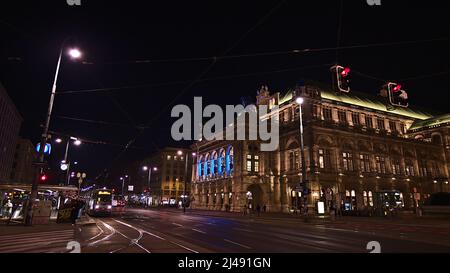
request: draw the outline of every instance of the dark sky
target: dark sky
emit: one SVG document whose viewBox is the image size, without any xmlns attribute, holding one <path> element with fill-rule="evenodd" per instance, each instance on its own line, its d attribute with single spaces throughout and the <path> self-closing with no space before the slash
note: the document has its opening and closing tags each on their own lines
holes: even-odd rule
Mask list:
<svg viewBox="0 0 450 273">
<path fill-rule="evenodd" d="M 337 62 L 352 67 L 352 88 L 364 92 L 376 94 L 384 80 L 400 81 L 409 93 L 411 103 L 442 112 L 448 112 L 448 101 L 445 97 L 449 89 L 450 52 L 449 9 L 444 1 L 381 1 L 382 6 L 369 6 L 365 0 L 346 0 L 341 10 L 341 0 L 313 1 L 128 1 L 83 0 L 80 7 L 69 7 L 64 0 L 43 1 L 3 0 L 0 5 L 0 79 L 25 119 L 21 134 L 37 143 L 41 131 L 39 124 L 44 120 L 61 41 L 70 36 L 67 46 L 77 45 L 83 52 L 83 62 L 74 62 L 64 57 L 57 92 L 77 90 L 144 85 L 139 88 L 117 89 L 113 91 L 57 95 L 50 129 L 85 138 L 104 141 L 119 146 L 87 144 L 72 150 L 71 157 L 80 162 L 80 167 L 94 177 L 104 169 L 119 172 L 128 163 L 166 145 L 183 145 L 170 141 L 170 111 L 174 103 L 192 104 L 194 95 L 204 97 L 204 103 L 239 104 L 242 97 L 254 97 L 260 86 L 266 83 L 272 91 L 284 91 L 303 79 L 330 82 L 329 64 Z M 301 54 L 287 54 L 219 59 L 214 63 L 206 57 L 243 55 L 268 52 L 280 52 L 298 49 L 321 49 L 382 43 L 387 45 L 336 50 L 332 49 Z M 109 122 L 118 124 L 98 124 L 62 119 L 61 116 Z M 63 148 L 55 147 L 54 161 L 61 160 Z M 136 137 L 133 147 L 122 154 L 123 146 Z M 148 124 L 149 128 L 140 133 L 136 126 Z M 338 43 L 338 31 L 341 16 L 341 35 Z M 137 60 L 153 60 L 136 64 Z"/>
</svg>

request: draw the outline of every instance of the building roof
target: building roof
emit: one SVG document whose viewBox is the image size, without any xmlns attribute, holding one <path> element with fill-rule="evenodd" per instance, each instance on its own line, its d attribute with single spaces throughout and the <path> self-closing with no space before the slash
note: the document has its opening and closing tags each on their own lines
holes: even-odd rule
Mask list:
<svg viewBox="0 0 450 273">
<path fill-rule="evenodd" d="M 427 119 L 414 122 L 410 129 L 408 130 L 419 130 L 424 128 L 437 127 L 444 125 L 450 125 L 450 113 L 446 114 Z"/>
<path fill-rule="evenodd" d="M 324 99 L 342 103 L 361 107 L 370 109 L 399 115 L 409 117 L 414 119 L 425 120 L 432 118 L 435 114 L 422 110 L 417 107 L 413 107 L 403 108 L 398 107 L 392 110 L 388 110 L 386 106 L 387 104 L 384 98 L 380 96 L 375 96 L 365 93 L 353 91 L 346 93 L 337 94 L 334 92 L 326 88 L 320 88 L 321 94 L 321 98 Z M 288 92 L 280 96 L 280 99 L 279 103 L 280 105 L 286 102 L 291 100 L 294 92 L 293 90 L 289 90 Z"/>
</svg>

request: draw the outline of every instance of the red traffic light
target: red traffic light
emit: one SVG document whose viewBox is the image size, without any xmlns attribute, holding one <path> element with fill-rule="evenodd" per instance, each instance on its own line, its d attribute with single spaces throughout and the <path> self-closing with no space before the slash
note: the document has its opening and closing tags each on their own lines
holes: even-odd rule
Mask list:
<svg viewBox="0 0 450 273">
<path fill-rule="evenodd" d="M 399 84 L 397 84 L 393 89 L 394 92 L 396 92 L 400 91 L 402 86 Z"/>
<path fill-rule="evenodd" d="M 44 174 L 40 176 L 40 181 L 42 181 L 42 182 L 47 180 L 47 176 Z"/>
<path fill-rule="evenodd" d="M 348 76 L 350 72 L 350 67 L 349 69 L 348 67 L 344 69 L 341 73 L 341 74 L 343 77 L 347 77 Z"/>
</svg>

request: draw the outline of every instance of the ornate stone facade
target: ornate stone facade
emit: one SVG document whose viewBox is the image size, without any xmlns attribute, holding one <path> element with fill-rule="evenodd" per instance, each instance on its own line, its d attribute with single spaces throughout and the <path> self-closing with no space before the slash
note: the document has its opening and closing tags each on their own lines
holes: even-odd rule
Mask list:
<svg viewBox="0 0 450 273">
<path fill-rule="evenodd" d="M 284 94 L 276 93 L 270 95 L 266 87 L 258 93 L 257 102 L 261 104 L 274 103 L 279 106 L 278 112 L 280 121 L 280 148 L 274 152 L 259 152 L 259 141 L 200 141 L 192 147 L 198 155 L 192 171 L 192 207 L 204 209 L 242 211 L 247 206 L 266 206 L 268 211 L 287 212 L 297 209 L 300 205 L 302 193 L 297 191 L 302 177 L 302 161 L 299 140 L 299 106 L 294 100 L 300 96 L 305 99 L 302 107 L 304 130 L 306 178 L 306 186 L 311 190 L 306 202 L 313 212 L 318 200 L 337 204 L 342 210 L 363 212 L 374 209 L 377 205 L 377 198 L 382 193 L 391 191 L 397 193 L 403 209 L 413 209 L 416 204 L 413 192 L 421 193 L 421 202 L 432 193 L 440 191 L 449 192 L 449 174 L 450 138 L 448 120 L 432 128 L 424 127 L 423 123 L 435 119 L 433 115 L 411 108 L 393 108 L 387 104 L 384 98 L 353 92 L 346 94 L 338 94 L 316 85 L 307 85 L 290 90 Z"/>
</svg>

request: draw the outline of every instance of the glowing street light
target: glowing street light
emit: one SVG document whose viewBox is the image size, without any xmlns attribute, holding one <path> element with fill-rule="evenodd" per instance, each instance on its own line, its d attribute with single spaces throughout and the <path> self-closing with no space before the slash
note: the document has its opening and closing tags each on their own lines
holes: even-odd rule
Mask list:
<svg viewBox="0 0 450 273">
<path fill-rule="evenodd" d="M 82 54 L 80 50 L 76 48 L 71 49 L 69 50 L 69 54 L 72 58 L 76 59 L 80 58 Z"/>
</svg>

